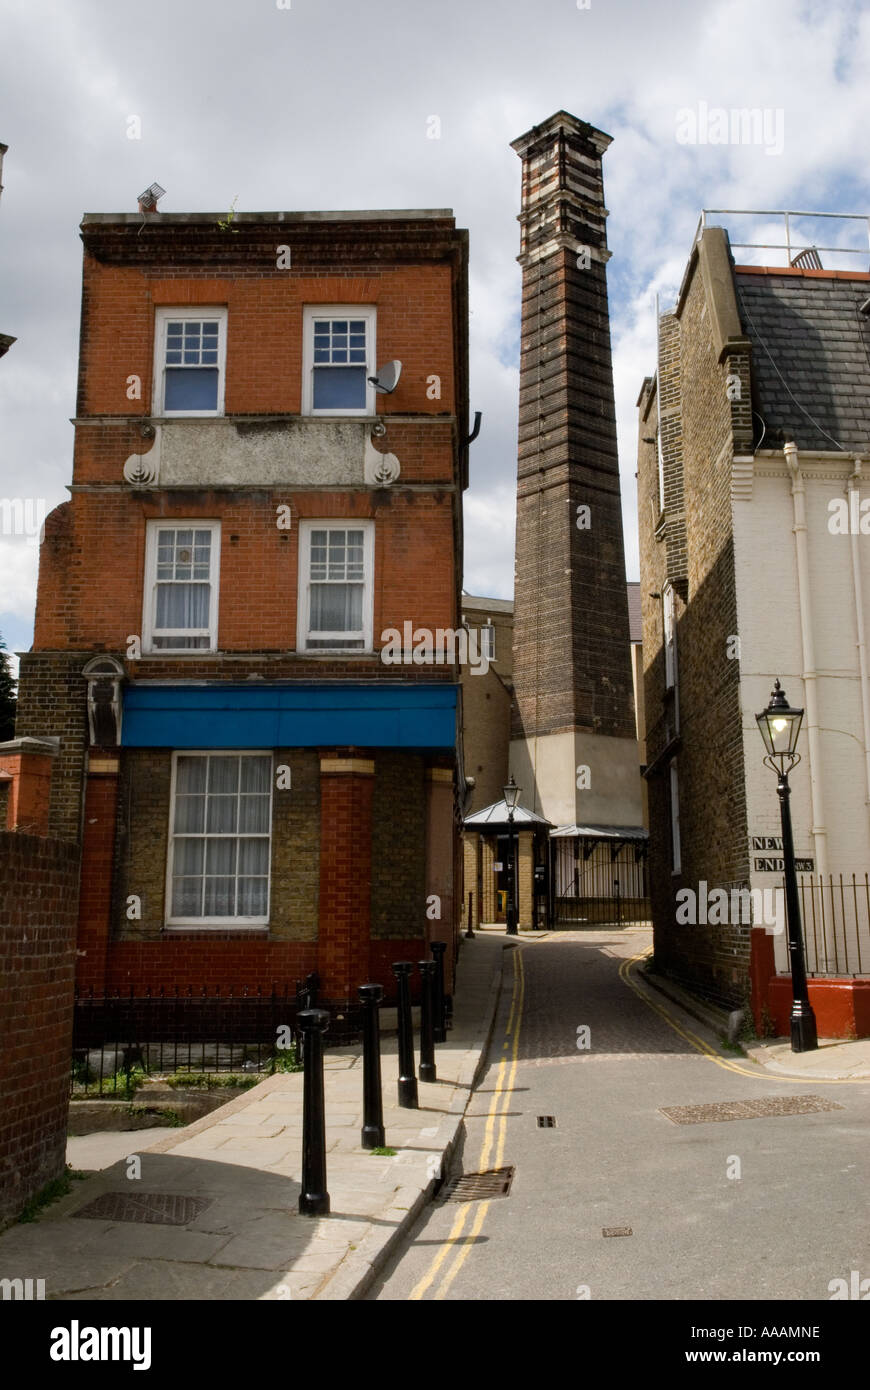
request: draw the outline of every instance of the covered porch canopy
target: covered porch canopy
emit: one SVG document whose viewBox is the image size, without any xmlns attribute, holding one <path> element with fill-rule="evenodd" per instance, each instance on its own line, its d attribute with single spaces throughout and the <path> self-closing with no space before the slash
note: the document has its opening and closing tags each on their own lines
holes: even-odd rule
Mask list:
<svg viewBox="0 0 870 1390">
<path fill-rule="evenodd" d="M 464 818 L 466 883 L 472 894 L 472 918 L 475 924 L 505 921 L 505 898 L 510 889 L 508 838 L 513 831 L 518 865 L 517 891 L 520 927 L 536 926 L 538 916 L 545 911 L 549 873 L 549 833 L 553 824 L 520 804 L 516 806 L 511 824 L 507 803 L 502 799 Z"/>
</svg>

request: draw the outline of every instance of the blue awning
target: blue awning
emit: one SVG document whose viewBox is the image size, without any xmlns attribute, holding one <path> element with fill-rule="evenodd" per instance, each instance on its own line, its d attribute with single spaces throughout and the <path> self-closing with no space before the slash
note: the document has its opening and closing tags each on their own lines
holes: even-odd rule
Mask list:
<svg viewBox="0 0 870 1390">
<path fill-rule="evenodd" d="M 255 684 L 130 684 L 124 691 L 122 747 L 206 748 L 357 747 L 452 750 L 456 747 L 458 686 L 447 684 L 406 684 L 387 682 L 364 684 Z"/>
</svg>

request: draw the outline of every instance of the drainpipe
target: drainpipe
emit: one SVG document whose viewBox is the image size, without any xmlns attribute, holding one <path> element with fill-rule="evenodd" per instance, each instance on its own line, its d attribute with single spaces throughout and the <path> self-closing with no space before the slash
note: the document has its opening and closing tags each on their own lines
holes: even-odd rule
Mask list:
<svg viewBox="0 0 870 1390">
<path fill-rule="evenodd" d="M 862 714 L 864 763 L 865 767 L 865 806 L 870 817 L 870 690 L 868 686 L 867 657 L 863 608 L 862 573 L 859 530 L 852 524 L 852 518 L 859 516 L 859 492 L 862 473 L 862 459 L 858 456 L 853 456 L 854 465 L 853 472 L 847 482 L 850 525 L 849 523 L 853 587 Z"/>
<path fill-rule="evenodd" d="M 827 837 L 820 772 L 822 767 L 818 710 L 816 662 L 810 597 L 811 593 L 807 541 L 805 483 L 800 468 L 797 446 L 792 440 L 784 445 L 785 460 L 790 473 L 793 504 L 793 526 L 798 578 L 798 592 L 802 645 L 803 675 L 809 751 L 809 764 L 815 867 L 816 875 L 828 876 Z"/>
</svg>

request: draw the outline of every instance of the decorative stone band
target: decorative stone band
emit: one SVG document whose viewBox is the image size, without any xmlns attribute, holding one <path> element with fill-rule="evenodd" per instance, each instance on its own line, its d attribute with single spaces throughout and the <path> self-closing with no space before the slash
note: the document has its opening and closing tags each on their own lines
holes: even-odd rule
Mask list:
<svg viewBox="0 0 870 1390">
<path fill-rule="evenodd" d="M 115 758 L 90 758 L 88 765 L 88 771 L 89 775 L 93 774 L 106 775 L 117 775 L 119 771 L 119 759 Z"/>
<path fill-rule="evenodd" d="M 320 762 L 320 774 L 341 775 L 374 776 L 375 765 L 373 760 L 356 758 L 339 758 L 321 757 Z"/>
</svg>

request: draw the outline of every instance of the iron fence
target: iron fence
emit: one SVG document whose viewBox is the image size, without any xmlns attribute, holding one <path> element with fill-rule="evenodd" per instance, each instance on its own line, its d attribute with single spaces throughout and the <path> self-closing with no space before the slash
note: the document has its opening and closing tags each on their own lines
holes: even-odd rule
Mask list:
<svg viewBox="0 0 870 1390">
<path fill-rule="evenodd" d="M 855 875 L 843 876 L 799 875 L 799 886 L 801 913 L 806 950 L 807 973 L 811 975 L 856 976 L 870 973 L 870 879 L 866 872 L 862 880 Z"/>
<path fill-rule="evenodd" d="M 615 841 L 597 841 L 583 837 L 566 838 L 555 841 L 553 918 L 555 927 L 563 929 L 578 929 L 649 924 L 651 920 L 645 845 Z"/>
<path fill-rule="evenodd" d="M 211 1073 L 221 1072 L 262 1073 L 273 1068 L 276 1058 L 289 1053 L 278 1045 L 279 1029 L 289 1030 L 281 1038 L 282 1043 L 292 1035 L 298 1057 L 302 1058 L 297 1020 L 299 1009 L 317 1005 L 330 1011 L 330 1024 L 325 1041 L 335 1047 L 358 1040 L 360 1029 L 359 1005 L 318 1004 L 318 980 L 313 974 L 292 989 L 224 991 L 208 988 L 136 993 L 132 986 L 128 993 L 83 993 L 75 997 L 70 1091 L 77 1096 L 115 1094 L 128 1097 L 134 1089 L 137 1072 L 163 1075 L 188 1072 Z"/>
</svg>

